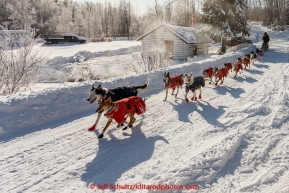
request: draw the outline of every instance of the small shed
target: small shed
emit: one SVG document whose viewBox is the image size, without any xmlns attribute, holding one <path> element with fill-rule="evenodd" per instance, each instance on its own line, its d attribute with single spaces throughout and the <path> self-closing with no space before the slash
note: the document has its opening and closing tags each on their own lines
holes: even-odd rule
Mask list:
<svg viewBox="0 0 289 193">
<path fill-rule="evenodd" d="M 166 24 L 161 24 L 148 32 L 137 38 L 137 41 L 141 41 L 141 47 L 142 51 L 155 50 L 159 50 L 164 52 L 165 57 L 171 56 L 172 59 L 180 60 L 187 59 L 187 57 L 191 57 L 195 55 L 202 54 L 208 54 L 209 44 L 215 42 L 210 37 L 202 35 L 197 33 L 196 29 L 189 27 L 184 27 Z"/>
</svg>

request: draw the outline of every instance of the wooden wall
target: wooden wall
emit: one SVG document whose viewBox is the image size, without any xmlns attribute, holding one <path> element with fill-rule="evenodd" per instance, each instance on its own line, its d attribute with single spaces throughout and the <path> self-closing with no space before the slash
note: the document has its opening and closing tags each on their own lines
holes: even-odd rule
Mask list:
<svg viewBox="0 0 289 193">
<path fill-rule="evenodd" d="M 155 50 L 157 49 L 161 51 L 164 51 L 164 41 L 166 40 L 170 41 L 174 41 L 174 48 L 173 59 L 178 60 L 187 60 L 188 56 L 192 57 L 193 55 L 193 49 L 192 44 L 188 44 L 162 26 L 153 32 L 149 34 L 140 40 L 142 44 L 142 51 Z M 208 54 L 208 45 L 209 44 L 206 43 L 202 44 L 197 44 L 197 54 Z"/>
</svg>

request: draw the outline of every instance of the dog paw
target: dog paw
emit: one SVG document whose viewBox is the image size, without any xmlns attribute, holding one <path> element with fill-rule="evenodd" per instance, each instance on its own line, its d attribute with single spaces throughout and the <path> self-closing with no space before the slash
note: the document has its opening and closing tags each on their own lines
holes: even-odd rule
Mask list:
<svg viewBox="0 0 289 193">
<path fill-rule="evenodd" d="M 196 99 L 193 97 L 190 99 L 193 101 Z"/>
<path fill-rule="evenodd" d="M 208 83 L 211 84 L 211 82 Z"/>
<path fill-rule="evenodd" d="M 101 134 L 97 137 L 99 138 L 103 138 L 103 134 Z"/>
<path fill-rule="evenodd" d="M 88 131 L 92 131 L 95 130 L 95 125 L 91 126 L 89 129 L 88 127 Z"/>
<path fill-rule="evenodd" d="M 132 128 L 133 125 L 129 125 L 129 128 Z"/>
<path fill-rule="evenodd" d="M 126 130 L 128 127 L 127 126 L 122 129 L 122 130 Z"/>
<path fill-rule="evenodd" d="M 199 99 L 202 99 L 201 95 L 199 95 Z"/>
<path fill-rule="evenodd" d="M 187 104 L 189 101 L 187 97 L 186 100 Z"/>
</svg>

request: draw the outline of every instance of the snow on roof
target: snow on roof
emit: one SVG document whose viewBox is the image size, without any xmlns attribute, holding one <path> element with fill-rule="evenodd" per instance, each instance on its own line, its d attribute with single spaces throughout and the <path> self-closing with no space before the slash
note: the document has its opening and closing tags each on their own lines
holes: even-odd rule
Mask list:
<svg viewBox="0 0 289 193">
<path fill-rule="evenodd" d="M 137 38 L 137 41 L 141 40 L 143 38 L 154 31 L 163 26 L 165 28 L 178 37 L 187 43 L 216 43 L 211 38 L 205 35 L 198 34 L 196 29 L 189 27 L 185 27 L 172 25 L 166 24 L 161 24 L 148 32 Z"/>
</svg>

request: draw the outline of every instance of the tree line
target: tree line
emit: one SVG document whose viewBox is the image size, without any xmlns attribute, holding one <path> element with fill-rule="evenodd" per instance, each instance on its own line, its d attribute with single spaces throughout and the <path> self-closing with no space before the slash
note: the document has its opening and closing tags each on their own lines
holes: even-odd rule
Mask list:
<svg viewBox="0 0 289 193">
<path fill-rule="evenodd" d="M 289 0 L 206 0 L 202 1 L 192 0 L 155 0 L 153 5 L 147 9 L 145 14 L 139 15 L 136 8 L 127 0 L 121 0 L 117 3 L 112 4 L 109 0 L 105 3 L 93 2 L 87 2 L 81 3 L 70 0 L 0 0 L 0 24 L 3 29 L 26 30 L 35 29 L 38 35 L 42 36 L 46 35 L 50 36 L 67 32 L 91 38 L 92 39 L 102 37 L 137 37 L 148 31 L 159 24 L 164 23 L 190 27 L 192 13 L 196 12 L 195 22 L 201 26 L 200 31 L 205 33 L 207 28 L 203 25 L 210 25 L 209 35 L 212 35 L 211 30 L 213 29 L 218 31 L 218 33 L 233 36 L 239 33 L 248 33 L 246 20 L 263 21 L 264 25 L 286 26 L 289 22 Z"/>
</svg>

